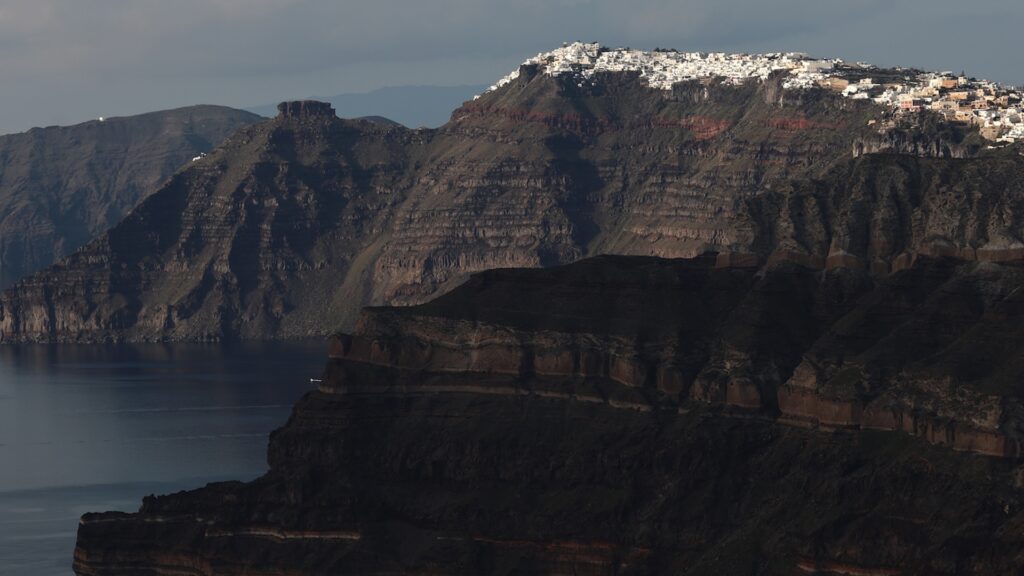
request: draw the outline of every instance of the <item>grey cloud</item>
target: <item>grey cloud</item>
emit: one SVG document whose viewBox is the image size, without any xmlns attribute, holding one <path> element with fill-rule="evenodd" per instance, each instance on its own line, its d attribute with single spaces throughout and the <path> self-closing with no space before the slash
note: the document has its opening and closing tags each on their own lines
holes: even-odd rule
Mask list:
<svg viewBox="0 0 1024 576">
<path fill-rule="evenodd" d="M 969 72 L 1014 82 L 1024 82 L 1017 46 L 1024 7 L 1018 0 L 776 0 L 383 0 L 369 1 L 293 0 L 0 0 L 0 65 L 5 101 L 24 103 L 25 110 L 0 111 L 0 131 L 27 128 L 24 123 L 47 124 L 54 116 L 52 106 L 35 108 L 33 102 L 59 103 L 62 117 L 88 118 L 107 106 L 130 112 L 202 101 L 238 105 L 270 101 L 291 94 L 333 93 L 408 83 L 484 83 L 500 77 L 519 60 L 568 40 L 597 40 L 608 44 L 705 50 L 801 50 L 825 55 L 908 64 L 967 68 Z M 38 99 L 29 94 L 47 89 L 63 92 Z"/>
</svg>

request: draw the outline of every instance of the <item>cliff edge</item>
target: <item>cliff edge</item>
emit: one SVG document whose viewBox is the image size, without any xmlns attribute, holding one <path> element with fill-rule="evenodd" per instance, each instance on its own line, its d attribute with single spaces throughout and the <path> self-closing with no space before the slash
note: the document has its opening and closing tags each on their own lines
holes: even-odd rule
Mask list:
<svg viewBox="0 0 1024 576">
<path fill-rule="evenodd" d="M 692 260 L 605 256 L 547 270 L 497 270 L 475 275 L 459 288 L 422 306 L 368 309 L 353 333 L 335 336 L 319 389 L 306 395 L 269 444 L 270 472 L 251 483 L 218 483 L 192 492 L 147 498 L 138 513 L 86 514 L 81 521 L 74 569 L 81 576 L 122 574 L 395 574 L 904 574 L 1014 573 L 1024 562 L 1024 483 L 1020 469 L 1022 426 L 1019 349 L 1024 338 L 1020 266 L 926 257 L 881 280 L 849 267 L 820 271 L 786 261 L 759 271 L 710 256 Z"/>
</svg>

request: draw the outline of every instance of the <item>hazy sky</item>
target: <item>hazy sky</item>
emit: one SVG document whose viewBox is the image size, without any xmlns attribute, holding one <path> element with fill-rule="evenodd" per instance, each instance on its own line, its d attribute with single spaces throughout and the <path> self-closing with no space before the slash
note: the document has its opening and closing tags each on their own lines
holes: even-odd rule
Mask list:
<svg viewBox="0 0 1024 576">
<path fill-rule="evenodd" d="M 514 68 L 523 59 L 572 39 L 643 48 L 665 47 L 707 51 L 805 51 L 820 56 L 957 71 L 1014 84 L 1024 84 L 1024 0 L 370 0 L 0 0 L 0 133 L 23 130 L 32 126 L 75 123 L 99 116 L 123 115 L 197 103 L 214 103 L 241 107 L 318 94 L 327 95 L 409 84 L 449 85 L 490 83 Z"/>
</svg>

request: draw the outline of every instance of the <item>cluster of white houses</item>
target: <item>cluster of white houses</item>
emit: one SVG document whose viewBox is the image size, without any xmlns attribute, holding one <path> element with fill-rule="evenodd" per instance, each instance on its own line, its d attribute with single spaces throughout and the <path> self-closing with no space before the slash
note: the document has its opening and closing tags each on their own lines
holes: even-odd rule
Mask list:
<svg viewBox="0 0 1024 576">
<path fill-rule="evenodd" d="M 572 74 L 581 85 L 600 72 L 637 72 L 650 87 L 668 90 L 678 82 L 706 78 L 721 78 L 725 83 L 739 84 L 752 79 L 764 80 L 773 74 L 781 72 L 788 75 L 783 84 L 786 89 L 821 88 L 834 91 L 847 98 L 871 100 L 900 114 L 911 114 L 930 109 L 950 121 L 975 124 L 986 139 L 1004 142 L 1024 141 L 1024 104 L 1021 92 L 992 82 L 971 79 L 949 73 L 925 73 L 909 70 L 883 71 L 866 64 L 850 64 L 834 59 L 815 59 L 800 53 L 736 54 L 684 52 L 669 50 L 642 51 L 625 48 L 607 48 L 595 43 L 575 42 L 528 59 L 523 65 L 539 65 L 545 73 L 552 76 Z M 518 77 L 518 69 L 496 83 L 488 91 L 497 89 Z M 882 76 L 876 80 L 869 75 L 876 69 Z"/>
<path fill-rule="evenodd" d="M 804 86 L 815 85 L 837 92 L 848 98 L 867 99 L 903 114 L 910 114 L 931 110 L 949 121 L 977 126 L 983 138 L 1003 142 L 1024 141 L 1024 94 L 1019 90 L 1002 86 L 993 82 L 969 78 L 963 75 L 954 76 L 952 72 L 939 73 L 908 71 L 904 74 L 877 81 L 869 76 L 873 67 L 866 65 L 848 66 L 839 61 L 831 61 L 832 68 L 822 66 L 812 72 L 798 69 L 793 72 L 793 78 L 786 85 L 799 83 Z M 857 79 L 850 79 L 851 71 L 857 69 Z"/>
</svg>

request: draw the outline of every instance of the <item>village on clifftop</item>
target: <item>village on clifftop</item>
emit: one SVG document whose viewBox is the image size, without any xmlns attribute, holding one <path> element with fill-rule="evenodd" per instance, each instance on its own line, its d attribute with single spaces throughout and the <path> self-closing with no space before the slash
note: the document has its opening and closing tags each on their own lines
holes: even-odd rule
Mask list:
<svg viewBox="0 0 1024 576">
<path fill-rule="evenodd" d="M 816 59 L 801 53 L 740 54 L 685 52 L 658 49 L 651 51 L 605 47 L 597 43 L 574 42 L 526 60 L 522 65 L 537 65 L 549 76 L 573 75 L 581 85 L 600 72 L 636 72 L 652 88 L 670 90 L 677 82 L 718 77 L 727 83 L 738 84 L 754 79 L 763 81 L 775 73 L 789 74 L 783 83 L 785 89 L 827 89 L 849 99 L 868 100 L 888 108 L 899 116 L 931 111 L 948 121 L 976 126 L 986 140 L 1009 143 L 1024 139 L 1024 95 L 1020 90 L 950 72 L 925 72 L 905 68 L 885 69 L 862 63 L 849 64 L 839 59 Z M 489 88 L 488 92 L 498 89 L 518 77 L 518 68 Z"/>
</svg>

